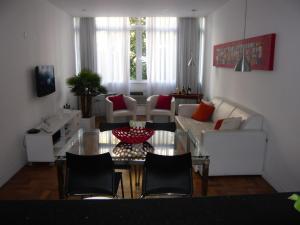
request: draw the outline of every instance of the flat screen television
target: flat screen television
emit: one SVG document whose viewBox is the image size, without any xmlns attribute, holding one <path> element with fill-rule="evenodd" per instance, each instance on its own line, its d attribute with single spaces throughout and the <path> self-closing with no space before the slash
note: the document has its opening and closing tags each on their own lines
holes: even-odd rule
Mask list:
<svg viewBox="0 0 300 225">
<path fill-rule="evenodd" d="M 48 95 L 54 92 L 55 92 L 55 83 L 54 70 L 54 66 L 52 65 L 39 65 L 41 66 L 36 66 L 35 69 L 36 84 L 37 96 L 40 97 Z"/>
</svg>

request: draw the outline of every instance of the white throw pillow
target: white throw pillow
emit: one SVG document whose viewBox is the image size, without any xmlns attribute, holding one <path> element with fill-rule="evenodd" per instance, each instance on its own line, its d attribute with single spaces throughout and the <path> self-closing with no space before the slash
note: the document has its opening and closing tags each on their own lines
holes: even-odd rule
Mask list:
<svg viewBox="0 0 300 225">
<path fill-rule="evenodd" d="M 227 118 L 223 120 L 221 125 L 219 129 L 220 130 L 236 130 L 240 128 L 242 121 L 242 117 L 234 117 L 230 118 Z"/>
</svg>

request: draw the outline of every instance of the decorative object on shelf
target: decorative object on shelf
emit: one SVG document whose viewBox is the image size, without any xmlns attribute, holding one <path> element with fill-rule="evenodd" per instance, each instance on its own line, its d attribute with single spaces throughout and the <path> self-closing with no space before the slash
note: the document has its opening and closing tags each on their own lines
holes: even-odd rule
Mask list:
<svg viewBox="0 0 300 225">
<path fill-rule="evenodd" d="M 131 144 L 123 142 L 120 142 L 114 147 L 113 152 L 116 155 L 125 158 L 143 158 L 146 156 L 147 152 L 154 152 L 154 148 L 153 147 L 150 143 L 146 142 L 145 142 L 138 144 Z"/>
<path fill-rule="evenodd" d="M 290 196 L 289 199 L 295 201 L 294 206 L 295 209 L 299 212 L 300 212 L 300 196 L 296 194 L 294 194 Z"/>
<path fill-rule="evenodd" d="M 215 44 L 214 49 L 213 66 L 219 67 L 234 68 L 236 61 L 240 58 L 242 51 L 242 46 L 245 45 L 245 55 L 249 60 L 251 64 L 251 69 L 254 70 L 269 70 L 269 71 L 273 70 L 275 41 L 276 35 L 277 34 L 273 33 L 254 37 L 242 40 L 230 42 L 222 44 L 216 45 Z"/>
<path fill-rule="evenodd" d="M 191 95 L 191 90 L 190 86 L 188 86 L 187 91 L 188 96 L 190 93 Z"/>
<path fill-rule="evenodd" d="M 154 134 L 154 130 L 146 128 L 136 128 L 124 127 L 122 128 L 117 128 L 112 131 L 113 135 L 123 142 L 127 143 L 134 144 L 142 143 L 146 141 Z"/>
<path fill-rule="evenodd" d="M 102 93 L 107 93 L 107 91 L 105 87 L 101 85 L 101 78 L 98 74 L 87 69 L 83 69 L 79 74 L 74 76 L 67 79 L 67 83 L 71 88 L 71 92 L 73 92 L 76 96 L 80 96 L 81 104 L 82 117 L 85 118 L 90 118 L 91 116 L 91 109 L 92 97 Z"/>
<path fill-rule="evenodd" d="M 186 93 L 185 87 L 183 85 L 182 89 L 181 94 L 185 95 Z"/>
</svg>

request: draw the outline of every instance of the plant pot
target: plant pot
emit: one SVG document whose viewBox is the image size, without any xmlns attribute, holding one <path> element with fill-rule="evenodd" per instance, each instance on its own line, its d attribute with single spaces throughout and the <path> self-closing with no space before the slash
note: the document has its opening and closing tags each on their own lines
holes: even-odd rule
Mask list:
<svg viewBox="0 0 300 225">
<path fill-rule="evenodd" d="M 90 95 L 81 95 L 80 98 L 81 102 L 80 103 L 82 113 L 82 117 L 85 118 L 90 118 L 91 116 L 92 109 L 91 111 L 92 103 L 92 96 Z"/>
<path fill-rule="evenodd" d="M 95 116 L 93 116 L 89 118 L 81 118 L 80 123 L 80 127 L 84 129 L 84 130 L 88 130 L 95 129 Z"/>
</svg>

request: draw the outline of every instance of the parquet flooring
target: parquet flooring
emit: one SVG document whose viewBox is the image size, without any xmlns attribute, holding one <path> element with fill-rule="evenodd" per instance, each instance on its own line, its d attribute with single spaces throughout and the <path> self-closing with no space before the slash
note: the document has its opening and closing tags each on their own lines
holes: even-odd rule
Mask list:
<svg viewBox="0 0 300 225">
<path fill-rule="evenodd" d="M 56 166 L 47 164 L 35 164 L 31 166 L 25 166 L 2 187 L 0 189 L 0 200 L 33 200 L 31 199 L 40 200 L 54 200 L 58 199 L 58 187 Z M 228 176 L 224 177 L 210 177 L 208 183 L 208 196 L 234 195 L 255 194 L 262 194 L 273 193 L 276 191 L 260 176 Z M 194 192 L 194 197 L 201 197 L 201 176 L 195 173 L 193 174 Z M 129 178 L 128 171 L 122 169 L 124 184 L 125 198 L 130 198 Z M 137 187 L 133 185 L 134 198 L 139 198 L 141 191 L 141 185 Z M 96 118 L 96 126 L 98 127 L 103 118 Z M 139 116 L 137 120 L 143 120 L 145 116 Z M 133 183 L 135 183 L 134 176 L 133 177 Z M 120 192 L 119 196 L 121 196 Z"/>
<path fill-rule="evenodd" d="M 31 199 L 42 200 L 54 200 L 58 199 L 58 188 L 55 165 L 41 164 L 38 165 L 26 166 L 22 169 L 0 189 L 0 200 L 27 200 Z M 208 187 L 208 196 L 234 195 L 251 194 L 260 194 L 273 193 L 275 192 L 271 186 L 260 176 L 227 176 L 225 177 L 210 177 Z M 194 197 L 201 197 L 201 177 L 195 173 L 193 174 L 194 192 Z M 125 198 L 130 198 L 129 178 L 127 170 L 122 170 L 123 174 L 124 184 Z M 134 198 L 139 198 L 141 185 L 137 189 L 134 184 Z M 133 183 L 135 181 L 133 175 Z"/>
</svg>

